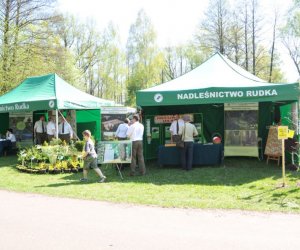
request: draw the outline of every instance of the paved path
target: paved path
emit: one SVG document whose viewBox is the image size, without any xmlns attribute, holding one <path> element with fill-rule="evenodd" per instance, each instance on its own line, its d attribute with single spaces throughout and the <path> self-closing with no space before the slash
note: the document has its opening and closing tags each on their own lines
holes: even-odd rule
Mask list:
<svg viewBox="0 0 300 250">
<path fill-rule="evenodd" d="M 16 249 L 29 250 L 78 250 L 127 249 L 131 250 L 188 249 L 228 249 L 232 250 L 237 249 L 273 250 L 300 249 L 300 215 L 276 213 L 265 213 L 234 211 L 188 209 L 170 209 L 155 207 L 120 204 L 43 196 L 42 195 L 17 193 L 0 190 L 0 250 Z"/>
</svg>

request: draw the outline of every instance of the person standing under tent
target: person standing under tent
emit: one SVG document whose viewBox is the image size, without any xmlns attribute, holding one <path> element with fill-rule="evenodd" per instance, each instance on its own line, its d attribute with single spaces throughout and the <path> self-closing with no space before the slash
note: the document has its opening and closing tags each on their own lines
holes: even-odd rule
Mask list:
<svg viewBox="0 0 300 250">
<path fill-rule="evenodd" d="M 88 130 L 86 130 L 82 133 L 85 141 L 85 144 L 83 154 L 84 165 L 83 168 L 83 178 L 80 179 L 81 182 L 87 182 L 88 180 L 87 175 L 88 177 L 88 170 L 90 169 L 94 169 L 94 170 L 100 178 L 101 179 L 97 182 L 101 183 L 105 182 L 106 178 L 106 176 L 104 176 L 102 172 L 97 165 L 97 154 L 95 150 L 94 143 L 91 138 L 91 132 Z"/>
<path fill-rule="evenodd" d="M 35 122 L 34 128 L 34 132 L 35 142 L 37 145 L 41 145 L 45 142 L 47 138 L 46 137 L 46 126 L 45 117 L 46 116 L 42 115 L 39 120 Z"/>
<path fill-rule="evenodd" d="M 54 137 L 55 139 L 56 131 L 55 119 L 52 115 L 49 119 L 47 126 L 47 139 L 49 143 Z"/>
<path fill-rule="evenodd" d="M 193 156 L 194 137 L 198 135 L 198 131 L 194 125 L 190 123 L 190 116 L 188 115 L 184 115 L 183 119 L 185 123 L 184 122 L 184 126 L 179 129 L 179 135 L 181 135 L 184 142 L 184 146 L 181 150 L 181 166 L 183 170 L 188 170 L 186 171 L 192 170 Z"/>
<path fill-rule="evenodd" d="M 129 126 L 130 121 L 127 117 L 122 124 L 119 125 L 115 134 L 115 138 L 118 140 L 122 141 L 123 140 L 127 140 L 127 133 Z M 127 145 L 125 144 L 120 144 L 119 147 L 120 145 L 121 158 L 123 158 L 123 160 L 126 160 L 127 156 L 126 151 Z M 121 170 L 124 168 L 125 164 L 121 164 L 120 166 Z"/>
<path fill-rule="evenodd" d="M 70 141 L 73 137 L 73 130 L 71 126 L 68 122 L 63 116 L 61 122 L 59 125 L 58 129 L 59 133 L 59 137 L 61 140 L 67 142 L 65 143 L 70 143 Z"/>
<path fill-rule="evenodd" d="M 144 164 L 143 147 L 143 142 L 144 126 L 139 121 L 139 117 L 136 115 L 134 115 L 132 121 L 133 123 L 129 128 L 127 132 L 127 136 L 132 142 L 132 154 L 131 171 L 130 176 L 134 176 L 135 174 L 136 163 L 138 159 L 138 167 L 139 165 L 141 175 L 145 175 L 146 171 L 145 162 Z"/>
<path fill-rule="evenodd" d="M 129 122 L 130 122 L 128 118 L 126 118 L 123 123 L 122 123 L 119 125 L 115 134 L 115 138 L 117 138 L 119 140 L 126 140 L 127 138 L 127 131 L 129 127 Z"/>
<path fill-rule="evenodd" d="M 179 135 L 179 129 L 184 126 L 184 122 L 181 118 L 180 119 L 178 114 L 177 113 L 174 117 L 174 119 L 172 123 L 171 124 L 170 128 L 171 138 L 171 142 L 174 143 L 178 142 L 181 138 Z"/>
</svg>

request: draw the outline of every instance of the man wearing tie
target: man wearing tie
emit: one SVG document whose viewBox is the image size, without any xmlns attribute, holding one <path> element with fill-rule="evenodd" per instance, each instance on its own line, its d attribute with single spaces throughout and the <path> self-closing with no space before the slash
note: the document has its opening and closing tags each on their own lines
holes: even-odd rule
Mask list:
<svg viewBox="0 0 300 250">
<path fill-rule="evenodd" d="M 66 142 L 67 143 L 71 142 L 70 141 L 73 137 L 73 131 L 71 126 L 66 120 L 63 116 L 62 119 L 62 120 L 60 124 L 59 125 L 59 137 L 61 140 Z"/>
<path fill-rule="evenodd" d="M 54 137 L 55 139 L 56 131 L 55 119 L 52 115 L 52 117 L 49 117 L 49 119 L 46 129 L 47 127 L 47 139 L 49 143 Z"/>
<path fill-rule="evenodd" d="M 174 143 L 179 142 L 177 141 L 181 140 L 181 136 L 179 136 L 179 130 L 184 126 L 184 122 L 181 118 L 180 119 L 178 114 L 177 113 L 174 117 L 174 119 L 172 123 L 171 124 L 170 128 L 171 138 L 171 142 Z"/>
<path fill-rule="evenodd" d="M 41 115 L 39 120 L 35 122 L 34 129 L 34 134 L 37 146 L 38 145 L 42 145 L 46 140 L 46 126 L 45 119 L 44 115 Z"/>
</svg>

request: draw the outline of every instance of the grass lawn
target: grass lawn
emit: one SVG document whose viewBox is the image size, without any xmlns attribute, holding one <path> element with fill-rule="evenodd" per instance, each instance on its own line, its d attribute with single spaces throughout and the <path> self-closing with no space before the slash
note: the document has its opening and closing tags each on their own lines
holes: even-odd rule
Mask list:
<svg viewBox="0 0 300 250">
<path fill-rule="evenodd" d="M 300 212 L 300 187 L 296 186 L 300 184 L 300 172 L 293 172 L 287 171 L 287 188 L 280 188 L 276 187 L 282 182 L 281 175 L 281 168 L 274 164 L 266 165 L 265 162 L 260 162 L 256 159 L 240 158 L 227 158 L 223 166 L 203 167 L 197 167 L 192 171 L 186 172 L 173 167 L 158 168 L 155 163 L 147 163 L 148 174 L 144 176 L 128 177 L 129 169 L 123 170 L 124 178 L 123 182 L 114 168 L 108 165 L 101 167 L 109 182 L 101 184 L 96 183 L 97 178 L 94 172 L 90 171 L 89 175 L 90 179 L 88 183 L 83 184 L 78 181 L 82 173 L 75 174 L 43 175 L 38 175 L 22 173 L 15 169 L 16 157 L 0 157 L 0 189 L 23 192 L 27 192 L 74 198 L 141 204 L 156 205 L 166 207 L 205 208 L 254 210 L 261 211 L 277 211 Z"/>
</svg>

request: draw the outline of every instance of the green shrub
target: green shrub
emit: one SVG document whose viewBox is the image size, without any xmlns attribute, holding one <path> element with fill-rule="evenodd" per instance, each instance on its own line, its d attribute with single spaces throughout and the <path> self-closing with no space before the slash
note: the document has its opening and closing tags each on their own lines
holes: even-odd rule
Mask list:
<svg viewBox="0 0 300 250">
<path fill-rule="evenodd" d="M 84 141 L 76 141 L 74 145 L 74 146 L 77 150 L 78 152 L 82 152 L 84 147 L 85 143 Z"/>
</svg>

